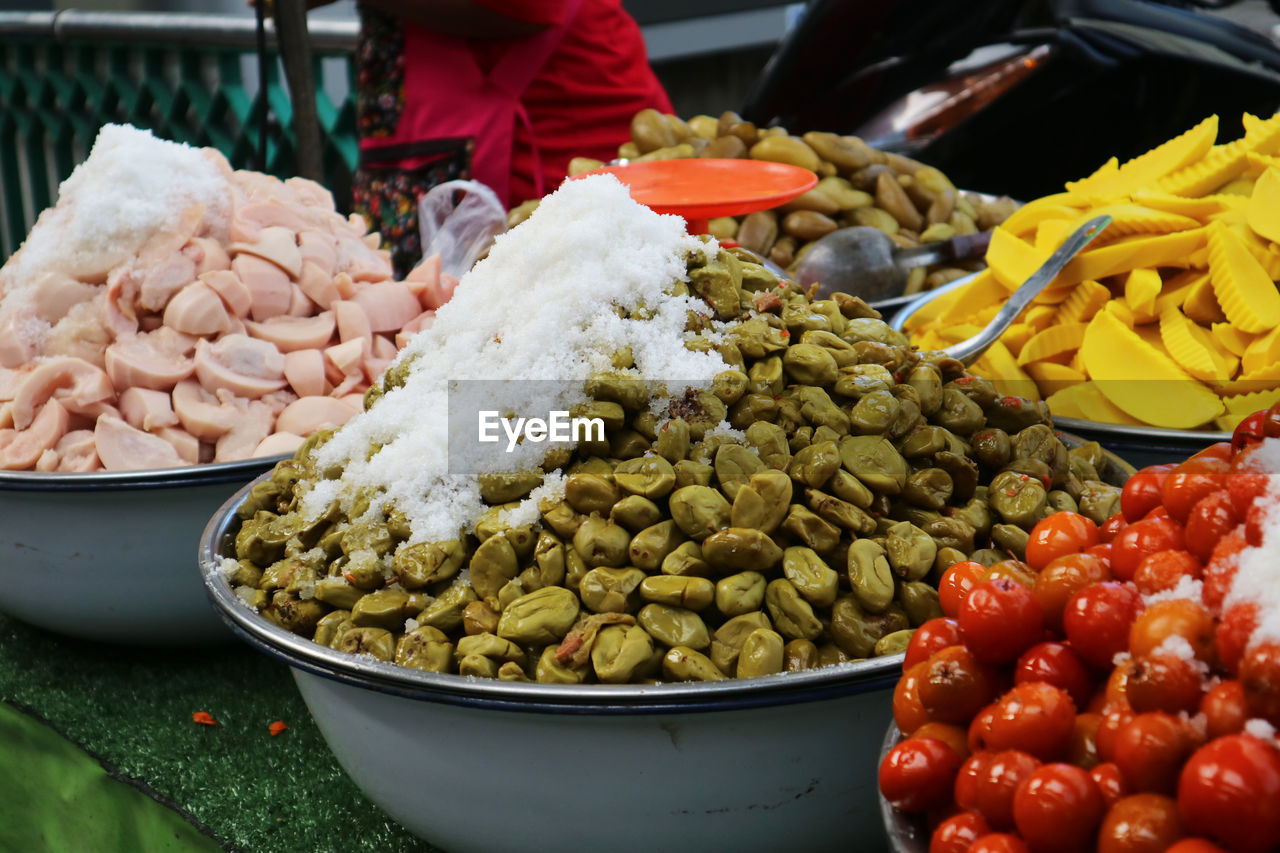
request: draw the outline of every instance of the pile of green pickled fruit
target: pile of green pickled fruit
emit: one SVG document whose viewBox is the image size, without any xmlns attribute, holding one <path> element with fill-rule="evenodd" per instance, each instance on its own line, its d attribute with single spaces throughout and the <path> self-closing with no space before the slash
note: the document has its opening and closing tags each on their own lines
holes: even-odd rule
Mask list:
<svg viewBox="0 0 1280 853">
<path fill-rule="evenodd" d="M 723 249 L 689 260 L 688 282 L 674 282 L 672 291 L 701 297 L 708 312 L 689 314 L 690 349 L 717 351 L 729 366 L 707 389 L 690 389 L 657 416 L 644 383 L 627 379 L 628 353 L 616 354 L 617 372 L 597 375 L 585 385 L 591 399 L 573 413 L 604 420 L 608 438 L 552 454 L 542 468 L 566 473 L 563 498 L 539 504 L 541 525 L 509 528 L 499 516 L 542 482 L 541 472 L 481 477 L 481 493 L 491 508 L 465 537 L 447 542 L 410 542 L 410 524 L 394 506 L 375 524 L 363 519 L 371 495 L 362 495 L 345 517 L 337 507 L 310 520 L 297 509 L 318 472 L 312 451 L 328 437 L 318 434 L 254 488 L 242 506 L 228 577 L 238 595 L 268 620 L 323 645 L 424 670 L 545 683 L 711 680 L 793 671 L 903 651 L 915 627 L 941 614 L 935 581 L 953 563 L 971 558 L 988 564 L 1022 555 L 1030 528 L 1048 513 L 1069 508 L 1101 522 L 1115 513 L 1120 491 L 1098 476 L 1105 459 L 1096 444 L 1068 450 L 1050 428 L 1044 405 L 1004 395 L 941 353 L 917 353 L 863 301 L 844 295 L 812 302 L 792 282 L 780 282 L 745 251 Z M 403 382 L 409 366 L 402 361 L 370 390 L 365 406 Z"/>
<path fill-rule="evenodd" d="M 996 199 L 958 190 L 942 171 L 904 156 L 870 147 L 860 137 L 815 131 L 796 137 L 781 127 L 758 128 L 730 110 L 717 117 L 699 115 L 686 120 L 648 108 L 633 116 L 630 141 L 621 145 L 618 156 L 631 162 L 687 158 L 744 158 L 785 163 L 813 171 L 820 180 L 816 188 L 775 209 L 710 220 L 709 232 L 720 240 L 733 240 L 785 269 L 792 269 L 814 241 L 844 226 L 871 226 L 884 232 L 900 247 L 907 248 L 992 229 L 1015 211 L 1017 204 L 1006 197 Z M 968 261 L 941 263 L 911 270 L 905 293 L 931 289 L 982 267 L 981 258 Z M 604 165 L 590 158 L 575 158 L 569 165 L 570 176 Z M 526 217 L 536 202 L 513 211 L 512 224 Z"/>
</svg>

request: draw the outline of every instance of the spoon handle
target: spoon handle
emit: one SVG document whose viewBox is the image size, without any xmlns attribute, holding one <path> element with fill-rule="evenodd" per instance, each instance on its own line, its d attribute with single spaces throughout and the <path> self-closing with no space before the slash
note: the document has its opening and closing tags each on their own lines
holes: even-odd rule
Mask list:
<svg viewBox="0 0 1280 853">
<path fill-rule="evenodd" d="M 1000 337 L 1032 301 L 1054 278 L 1076 254 L 1080 251 L 1111 222 L 1111 216 L 1103 215 L 1089 220 L 1074 232 L 1068 238 L 1031 277 L 1026 280 L 1007 300 L 1000 310 L 980 333 L 969 339 L 945 348 L 942 352 L 966 365 L 972 364 Z"/>
<path fill-rule="evenodd" d="M 908 249 L 898 249 L 894 251 L 894 263 L 899 269 L 906 271 L 921 266 L 980 258 L 985 254 L 991 238 L 990 230 L 967 235 L 958 235 L 949 239 L 931 243 Z"/>
</svg>

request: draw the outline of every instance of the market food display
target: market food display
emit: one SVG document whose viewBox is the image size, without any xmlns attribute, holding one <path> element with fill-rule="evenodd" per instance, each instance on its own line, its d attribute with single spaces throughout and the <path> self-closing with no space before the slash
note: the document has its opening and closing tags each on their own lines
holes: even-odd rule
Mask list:
<svg viewBox="0 0 1280 853">
<path fill-rule="evenodd" d="M 648 108 L 632 117 L 631 140 L 619 147 L 619 158 L 630 162 L 685 158 L 745 158 L 784 163 L 814 171 L 820 184 L 795 200 L 774 208 L 736 217 L 721 217 L 709 221 L 709 232 L 718 239 L 734 241 L 785 269 L 793 268 L 812 242 L 841 227 L 870 226 L 885 232 L 899 247 L 906 248 L 990 229 L 1010 215 L 1018 206 L 1008 198 L 994 199 L 958 190 L 942 172 L 910 158 L 870 147 L 857 137 L 814 131 L 797 138 L 781 127 L 759 128 L 729 110 L 717 118 L 702 114 L 686 120 Z M 977 270 L 979 261 L 918 267 L 910 272 L 905 293 L 928 290 Z M 574 158 L 569 167 L 570 176 L 590 171 L 604 164 L 588 158 Z M 511 224 L 520 221 L 536 207 L 536 201 L 512 211 Z"/>
<path fill-rule="evenodd" d="M 816 303 L 760 266 L 634 203 L 617 179 L 603 174 L 567 183 L 499 241 L 462 282 L 431 328 L 416 337 L 367 395 L 366 411 L 332 434 L 318 434 L 254 488 L 240 509 L 234 554 L 222 566 L 237 594 L 266 619 L 334 648 L 436 672 L 559 683 L 719 679 L 781 672 L 902 651 L 915 628 L 941 612 L 933 580 L 952 563 L 971 559 L 994 563 L 1022 553 L 1033 524 L 1059 509 L 1078 510 L 1101 522 L 1115 512 L 1120 491 L 1100 481 L 1098 445 L 1068 451 L 1049 426 L 1043 405 L 1001 394 L 955 361 L 915 352 L 862 301 L 842 295 Z M 519 446 L 521 465 L 494 452 L 462 460 L 452 454 L 442 411 L 458 381 L 567 379 L 556 404 L 602 419 L 607 435 L 551 450 L 530 440 Z M 495 409 L 526 414 L 538 400 L 520 395 L 512 406 L 494 397 Z M 449 474 L 465 463 L 480 475 Z M 518 395 L 538 383 L 511 383 Z"/>
<path fill-rule="evenodd" d="M 880 767 L 880 791 L 899 810 L 932 815 L 930 852 L 1084 850 L 1267 853 L 1280 842 L 1280 584 L 1275 557 L 1280 541 L 1280 406 L 1246 418 L 1233 441 L 1217 444 L 1178 465 L 1145 468 L 1125 484 L 1119 513 L 1100 526 L 1074 513 L 1045 518 L 1032 530 L 1025 563 L 1007 564 L 999 575 L 973 563 L 956 564 L 943 578 L 941 602 L 946 615 L 921 626 L 909 645 L 892 706 L 897 726 L 907 736 L 888 752 Z"/>
<path fill-rule="evenodd" d="M 362 395 L 412 332 L 430 323 L 432 310 L 449 296 L 436 267 L 425 266 L 405 282 L 393 281 L 387 256 L 360 218 L 340 215 L 328 190 L 310 181 L 232 169 L 219 152 L 158 140 L 145 131 L 110 125 L 102 130 L 89 156 L 62 185 L 57 204 L 42 213 L 23 246 L 0 268 L 0 468 L 57 472 L 159 468 L 291 453 L 310 433 L 342 423 L 359 410 Z"/>
<path fill-rule="evenodd" d="M 1242 138 L 1219 143 L 1218 116 L 1211 116 L 1187 132 L 1120 166 L 1114 158 L 1093 174 L 1052 195 L 1029 202 L 994 231 L 986 259 L 989 267 L 968 285 L 927 305 L 907 322 L 914 342 L 925 348 L 945 346 L 973 334 L 1072 228 L 1091 216 L 1106 213 L 1114 218 L 1109 228 L 1060 275 L 974 368 L 1006 391 L 1046 399 L 1053 414 L 1107 423 L 1189 429 L 1206 427 L 1230 430 L 1251 412 L 1280 398 L 1280 293 L 1275 282 L 1280 276 L 1280 169 L 1280 114 L 1265 120 L 1246 114 Z"/>
</svg>

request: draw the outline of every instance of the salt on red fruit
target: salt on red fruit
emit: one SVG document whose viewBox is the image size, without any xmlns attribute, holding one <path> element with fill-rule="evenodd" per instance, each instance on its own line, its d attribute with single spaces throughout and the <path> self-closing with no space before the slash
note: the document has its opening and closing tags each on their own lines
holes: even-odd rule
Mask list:
<svg viewBox="0 0 1280 853">
<path fill-rule="evenodd" d="M 1196 658 L 1207 663 L 1214 660 L 1214 646 L 1215 624 L 1212 616 L 1204 606 L 1192 600 L 1179 598 L 1151 603 L 1134 621 L 1129 631 L 1128 648 L 1132 656 L 1141 657 L 1149 655 L 1168 642 L 1170 637 L 1181 637 L 1189 644 Z"/>
<path fill-rule="evenodd" d="M 1142 609 L 1142 599 L 1135 590 L 1121 583 L 1108 581 L 1089 585 L 1069 598 L 1063 614 L 1064 631 L 1073 649 L 1085 662 L 1099 669 L 1109 669 L 1116 654 L 1127 651 L 1130 627 Z"/>
<path fill-rule="evenodd" d="M 1183 577 L 1198 579 L 1203 575 L 1203 567 L 1200 560 L 1189 551 L 1169 549 L 1150 554 L 1143 558 L 1131 579 L 1140 592 L 1146 595 L 1176 588 Z"/>
<path fill-rule="evenodd" d="M 990 748 L 997 750 L 1017 749 L 1045 761 L 1059 760 L 1068 750 L 1074 730 L 1075 707 L 1068 693 L 1059 687 L 1043 682 L 1029 682 L 1016 685 L 1003 695 L 996 703 L 986 738 Z"/>
<path fill-rule="evenodd" d="M 1280 834 L 1280 778 L 1280 753 L 1274 746 L 1248 734 L 1237 734 L 1219 738 L 1198 749 L 1185 764 L 1179 778 L 1177 799 L 1180 813 L 1189 831 L 1220 843 L 1235 853 L 1267 853 L 1274 850 Z"/>
<path fill-rule="evenodd" d="M 1273 726 L 1280 726 L 1280 642 L 1260 642 L 1247 649 L 1239 663 L 1239 678 L 1248 712 L 1253 717 L 1264 719 Z"/>
<path fill-rule="evenodd" d="M 993 664 L 1009 663 L 1017 659 L 1024 651 L 1044 636 L 1044 622 L 1040 605 L 1030 590 L 1021 584 L 1008 579 L 997 579 L 980 583 L 973 587 L 961 605 L 957 619 L 963 641 L 978 660 Z"/>
<path fill-rule="evenodd" d="M 1250 638 L 1257 627 L 1259 619 L 1258 612 L 1259 608 L 1257 602 L 1243 602 L 1227 609 L 1216 627 L 1216 648 L 1218 657 L 1224 669 L 1231 675 L 1237 675 L 1239 663 Z"/>
<path fill-rule="evenodd" d="M 1198 662 L 1169 650 L 1131 659 L 1123 666 L 1127 674 L 1126 697 L 1136 712 L 1164 711 L 1173 714 L 1183 712 L 1194 714 L 1200 706 L 1204 690 L 1204 679 Z"/>
<path fill-rule="evenodd" d="M 1055 763 L 1041 766 L 1021 782 L 1015 793 L 1013 806 L 1015 825 L 1030 849 L 1042 853 L 1069 853 L 1089 846 L 1106 810 L 1104 799 L 1096 784 L 1088 772 L 1071 764 Z"/>
</svg>

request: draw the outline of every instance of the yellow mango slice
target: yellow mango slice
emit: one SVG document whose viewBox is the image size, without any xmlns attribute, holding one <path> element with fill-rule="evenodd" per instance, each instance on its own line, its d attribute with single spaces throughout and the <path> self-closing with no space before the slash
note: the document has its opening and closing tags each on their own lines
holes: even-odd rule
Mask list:
<svg viewBox="0 0 1280 853">
<path fill-rule="evenodd" d="M 1209 264 L 1215 296 L 1227 319 L 1242 331 L 1256 333 L 1271 329 L 1280 324 L 1280 295 L 1275 284 L 1239 237 L 1224 226 L 1216 223 L 1208 228 Z"/>
<path fill-rule="evenodd" d="M 1086 381 L 1087 377 L 1082 373 L 1068 366 L 1050 361 L 1037 361 L 1024 366 L 1024 371 L 1035 381 L 1042 396 L 1046 398 L 1067 387 Z"/>
<path fill-rule="evenodd" d="M 1271 167 L 1259 177 L 1246 209 L 1248 225 L 1258 235 L 1274 242 L 1280 242 L 1280 168 Z"/>
<path fill-rule="evenodd" d="M 1209 195 L 1197 198 L 1188 198 L 1158 191 L 1145 189 L 1136 191 L 1132 194 L 1133 202 L 1145 208 L 1187 217 L 1203 223 L 1212 215 L 1243 207 L 1247 201 L 1238 196 Z"/>
<path fill-rule="evenodd" d="M 1214 419 L 1214 425 L 1217 429 L 1228 432 L 1232 432 L 1244 419 L 1248 417 L 1248 413 L 1235 413 L 1229 412 Z"/>
<path fill-rule="evenodd" d="M 1209 222 L 1220 222 L 1225 225 L 1238 229 L 1243 229 L 1247 230 L 1247 221 L 1248 215 L 1245 205 L 1240 207 L 1218 213 L 1212 214 L 1209 218 Z"/>
<path fill-rule="evenodd" d="M 999 339 L 1015 356 L 1019 354 L 1029 340 L 1037 334 L 1035 328 L 1026 323 L 1013 323 Z"/>
<path fill-rule="evenodd" d="M 937 336 L 949 344 L 956 343 L 969 339 L 979 333 L 983 327 L 978 324 L 964 323 L 966 324 L 958 324 L 938 329 L 936 332 Z"/>
<path fill-rule="evenodd" d="M 1211 275 L 1206 273 L 1191 284 L 1181 307 L 1182 311 L 1195 322 L 1207 325 L 1224 321 L 1226 317 L 1217 300 Z"/>
<path fill-rule="evenodd" d="M 1232 380 L 1210 383 L 1224 395 L 1236 395 L 1273 389 L 1280 387 L 1280 364 L 1272 364 L 1251 372 L 1243 372 Z"/>
<path fill-rule="evenodd" d="M 1148 322 L 1156 317 L 1156 300 L 1163 287 L 1163 282 L 1157 269 L 1140 268 L 1131 271 L 1125 278 L 1124 299 L 1127 306 L 1132 309 L 1136 323 Z"/>
<path fill-rule="evenodd" d="M 1229 183 L 1242 174 L 1248 163 L 1246 155 L 1250 152 L 1272 154 L 1280 144 L 1280 121 L 1276 115 L 1269 119 L 1248 125 L 1244 137 L 1227 144 L 1213 146 L 1201 161 L 1167 175 L 1156 182 L 1156 189 L 1168 193 L 1185 196 L 1203 196 Z"/>
<path fill-rule="evenodd" d="M 1223 360 L 1216 350 L 1216 344 L 1206 332 L 1203 337 L 1195 332 L 1204 332 L 1175 307 L 1170 306 L 1161 314 L 1159 322 L 1160 337 L 1164 348 L 1175 362 L 1192 376 L 1200 380 L 1229 379 L 1234 367 Z"/>
<path fill-rule="evenodd" d="M 1043 197 L 1032 201 L 1015 210 L 1000 226 L 1016 236 L 1023 237 L 1033 234 L 1044 220 L 1061 219 L 1074 222 L 1080 212 L 1079 208 L 1063 203 L 1055 203 L 1053 199 L 1062 197 L 1060 195 Z"/>
<path fill-rule="evenodd" d="M 1068 363 L 1068 366 L 1072 369 L 1084 375 L 1087 375 L 1087 370 L 1079 350 L 1076 351 L 1076 352 Z"/>
<path fill-rule="evenodd" d="M 1062 285 L 1089 279 L 1096 280 L 1141 267 L 1174 267 L 1185 268 L 1189 266 L 1188 256 L 1203 245 L 1206 237 L 1204 227 L 1165 235 L 1142 237 L 1087 250 L 1072 260 L 1059 275 L 1057 282 Z"/>
<path fill-rule="evenodd" d="M 1008 296 L 1008 291 L 997 279 L 989 269 L 978 274 L 971 283 L 957 290 L 959 298 L 953 301 L 935 316 L 941 324 L 950 324 L 972 316 L 989 305 L 1002 303 Z"/>
<path fill-rule="evenodd" d="M 1126 425 L 1141 425 L 1142 422 L 1134 418 L 1114 404 L 1101 390 L 1097 383 L 1090 381 L 1082 385 L 1078 403 L 1087 420 L 1109 423 L 1114 423 Z"/>
<path fill-rule="evenodd" d="M 1086 322 L 1111 299 L 1111 294 L 1108 288 L 1093 280 L 1084 280 L 1075 285 L 1067 298 L 1061 305 L 1055 319 L 1058 323 Z"/>
<path fill-rule="evenodd" d="M 1035 328 L 1038 331 L 1042 331 L 1050 326 L 1053 322 L 1056 311 L 1055 306 L 1047 305 L 1031 305 L 1023 315 L 1023 321 Z"/>
<path fill-rule="evenodd" d="M 1075 290 L 1075 286 L 1047 288 L 1031 300 L 1034 304 L 1055 305 L 1059 305 L 1067 300 Z"/>
<path fill-rule="evenodd" d="M 1022 366 L 1056 356 L 1079 348 L 1088 324 L 1084 323 L 1065 324 L 1053 325 L 1040 332 L 1030 339 L 1018 354 L 1017 363 Z"/>
<path fill-rule="evenodd" d="M 1125 303 L 1118 301 L 1111 301 L 1106 304 L 1105 311 L 1100 313 L 1109 313 L 1117 319 L 1128 328 L 1133 329 L 1136 324 L 1133 312 Z"/>
<path fill-rule="evenodd" d="M 1095 199 L 1112 199 L 1124 197 L 1137 189 L 1149 186 L 1162 177 L 1178 171 L 1204 157 L 1216 140 L 1218 129 L 1218 116 L 1211 115 L 1191 129 L 1120 165 L 1115 172 L 1092 176 L 1081 181 L 1067 184 L 1069 193 Z"/>
<path fill-rule="evenodd" d="M 921 327 L 928 323 L 936 320 L 964 302 L 966 294 L 985 279 L 990 277 L 985 270 L 967 284 L 931 300 L 910 316 L 904 323 L 904 328 L 909 332 Z"/>
<path fill-rule="evenodd" d="M 1251 392 L 1224 397 L 1223 401 L 1229 414 L 1237 414 L 1245 416 L 1259 410 L 1267 408 L 1280 401 L 1280 387 L 1275 389 Z"/>
<path fill-rule="evenodd" d="M 1247 373 L 1257 371 L 1271 364 L 1280 362 L 1280 325 L 1270 331 L 1261 335 L 1252 342 L 1240 358 L 1242 370 Z"/>
<path fill-rule="evenodd" d="M 1167 306 L 1181 307 L 1192 286 L 1201 278 L 1207 278 L 1207 273 L 1202 270 L 1185 270 L 1164 281 L 1162 291 L 1156 300 L 1155 311 L 1157 318 Z"/>
<path fill-rule="evenodd" d="M 1199 220 L 1182 214 L 1168 212 L 1131 203 L 1117 203 L 1091 209 L 1081 214 L 1071 223 L 1070 230 L 1076 229 L 1090 219 L 1103 214 L 1112 216 L 1112 221 L 1107 227 L 1090 245 L 1102 245 L 1126 236 L 1169 233 L 1197 228 L 1200 224 Z"/>
<path fill-rule="evenodd" d="M 1219 194 L 1247 197 L 1251 196 L 1254 188 L 1254 179 L 1243 176 L 1231 181 L 1218 190 Z"/>
<path fill-rule="evenodd" d="M 1080 351 L 1089 376 L 1108 399 L 1132 418 L 1157 426 L 1184 429 L 1200 426 L 1222 413 L 1224 407 L 1217 395 L 1194 380 L 1171 359 L 1152 346 L 1108 312 L 1100 312 L 1088 325 Z"/>
<path fill-rule="evenodd" d="M 998 226 L 992 231 L 991 241 L 986 253 L 986 260 L 989 268 L 996 278 L 1010 292 L 1014 290 L 1028 279 L 1048 258 L 1052 250 L 1042 251 L 1020 239 L 1002 227 Z"/>
<path fill-rule="evenodd" d="M 1225 350 L 1233 355 L 1240 357 L 1244 354 L 1251 342 L 1256 339 L 1255 336 L 1242 332 L 1226 322 L 1212 323 L 1211 333 L 1214 337 Z"/>
<path fill-rule="evenodd" d="M 1063 218 L 1064 219 L 1046 219 L 1039 224 L 1036 230 L 1034 246 L 1037 251 L 1046 253 L 1046 257 L 1061 245 L 1074 229 L 1072 227 L 1072 220 Z"/>
<path fill-rule="evenodd" d="M 1049 395 L 1045 400 L 1053 417 L 1088 419 L 1078 401 L 1084 392 L 1082 390 L 1087 384 L 1086 382 L 1062 388 Z"/>
<path fill-rule="evenodd" d="M 1013 356 L 1000 341 L 996 341 L 973 365 L 973 372 L 990 380 L 1001 394 L 1011 396 L 1020 396 L 1035 401 L 1041 399 L 1034 381 L 1017 364 Z"/>
<path fill-rule="evenodd" d="M 943 349 L 947 347 L 949 343 L 941 338 L 936 332 L 929 330 L 912 339 L 913 343 L 922 351 L 929 351 Z"/>
<path fill-rule="evenodd" d="M 1270 168 L 1276 167 L 1280 167 L 1280 157 L 1262 154 L 1251 151 L 1246 153 L 1247 166 L 1243 174 L 1256 180 L 1258 178 Z"/>
</svg>

